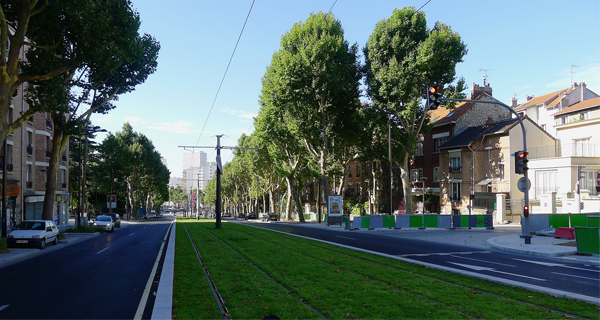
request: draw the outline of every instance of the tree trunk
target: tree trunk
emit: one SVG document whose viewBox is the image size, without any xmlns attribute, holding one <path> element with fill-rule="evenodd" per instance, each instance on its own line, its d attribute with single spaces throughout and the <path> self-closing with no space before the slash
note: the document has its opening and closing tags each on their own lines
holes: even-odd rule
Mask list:
<svg viewBox="0 0 600 320">
<path fill-rule="evenodd" d="M 403 162 L 401 166 L 401 177 L 402 185 L 404 196 L 406 207 L 406 214 L 413 214 L 413 204 L 410 186 L 409 164 L 408 157 L 408 153 L 405 153 L 403 157 Z"/>
<path fill-rule="evenodd" d="M 53 220 L 54 209 L 56 188 L 58 163 L 60 155 L 66 146 L 66 142 L 70 138 L 55 127 L 55 133 L 52 142 L 52 148 L 49 163 L 49 167 L 46 168 L 47 180 L 45 188 L 45 193 L 42 212 L 42 220 Z"/>
</svg>

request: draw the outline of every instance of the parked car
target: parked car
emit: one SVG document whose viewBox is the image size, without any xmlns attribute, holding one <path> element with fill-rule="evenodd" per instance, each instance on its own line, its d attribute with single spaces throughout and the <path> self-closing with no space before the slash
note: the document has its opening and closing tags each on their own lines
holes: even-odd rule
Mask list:
<svg viewBox="0 0 600 320">
<path fill-rule="evenodd" d="M 58 244 L 58 238 L 59 230 L 53 221 L 49 220 L 31 220 L 22 222 L 14 228 L 12 230 L 7 236 L 7 246 L 30 245 L 36 246 L 41 249 L 45 248 L 47 242 L 50 242 L 54 244 Z"/>
<path fill-rule="evenodd" d="M 249 213 L 247 213 L 245 217 L 245 219 L 256 219 L 258 218 L 257 213 L 253 212 Z"/>
<path fill-rule="evenodd" d="M 112 219 L 116 221 L 116 225 L 115 223 L 116 228 L 120 228 L 121 227 L 120 222 L 121 224 L 120 216 L 119 214 L 113 213 L 106 213 L 103 215 L 112 217 L 114 218 Z"/>
<path fill-rule="evenodd" d="M 102 215 L 104 216 L 98 216 L 94 222 L 93 221 L 94 226 L 101 226 L 105 228 L 105 230 L 110 232 L 114 231 L 116 223 L 112 216 L 106 215 Z"/>
<path fill-rule="evenodd" d="M 264 222 L 273 221 L 278 221 L 278 215 L 275 213 L 263 213 L 262 215 L 262 219 Z"/>
</svg>

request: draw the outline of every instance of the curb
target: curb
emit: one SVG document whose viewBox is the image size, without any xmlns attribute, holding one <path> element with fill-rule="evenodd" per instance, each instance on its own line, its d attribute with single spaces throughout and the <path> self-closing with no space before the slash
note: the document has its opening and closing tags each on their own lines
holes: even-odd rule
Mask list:
<svg viewBox="0 0 600 320">
<path fill-rule="evenodd" d="M 502 237 L 487 239 L 487 243 L 493 248 L 500 251 L 515 253 L 526 255 L 541 257 L 545 257 L 549 258 L 556 257 L 568 256 L 573 255 L 577 253 L 577 249 L 575 248 L 572 249 L 567 247 L 559 251 L 554 250 L 554 252 L 544 252 L 542 248 L 540 251 L 540 247 L 544 247 L 553 248 L 553 245 L 548 246 L 546 245 L 537 245 L 538 250 L 531 250 L 530 248 L 524 249 L 526 248 L 520 249 L 522 248 L 511 247 L 504 245 L 498 245 L 495 240 Z"/>
</svg>

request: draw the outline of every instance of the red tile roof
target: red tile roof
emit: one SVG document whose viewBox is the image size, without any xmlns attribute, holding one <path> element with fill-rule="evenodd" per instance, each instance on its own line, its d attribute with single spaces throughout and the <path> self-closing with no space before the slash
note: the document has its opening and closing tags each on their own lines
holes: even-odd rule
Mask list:
<svg viewBox="0 0 600 320">
<path fill-rule="evenodd" d="M 600 97 L 592 99 L 591 99 L 579 102 L 574 104 L 569 107 L 558 112 L 552 115 L 555 116 L 570 113 L 577 111 L 586 109 L 600 106 Z"/>
</svg>

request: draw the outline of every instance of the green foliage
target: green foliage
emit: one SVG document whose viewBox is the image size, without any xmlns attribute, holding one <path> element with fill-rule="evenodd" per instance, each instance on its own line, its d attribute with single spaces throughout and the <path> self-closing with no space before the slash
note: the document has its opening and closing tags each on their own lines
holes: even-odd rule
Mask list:
<svg viewBox="0 0 600 320">
<path fill-rule="evenodd" d="M 80 225 L 75 227 L 64 230 L 64 233 L 97 233 L 95 232 L 105 233 L 105 228 L 101 226 L 95 226 L 91 224 L 86 225 L 88 226 Z"/>
<path fill-rule="evenodd" d="M 10 253 L 10 250 L 7 245 L 7 241 L 6 238 L 0 238 L 0 254 L 3 253 Z"/>
</svg>

